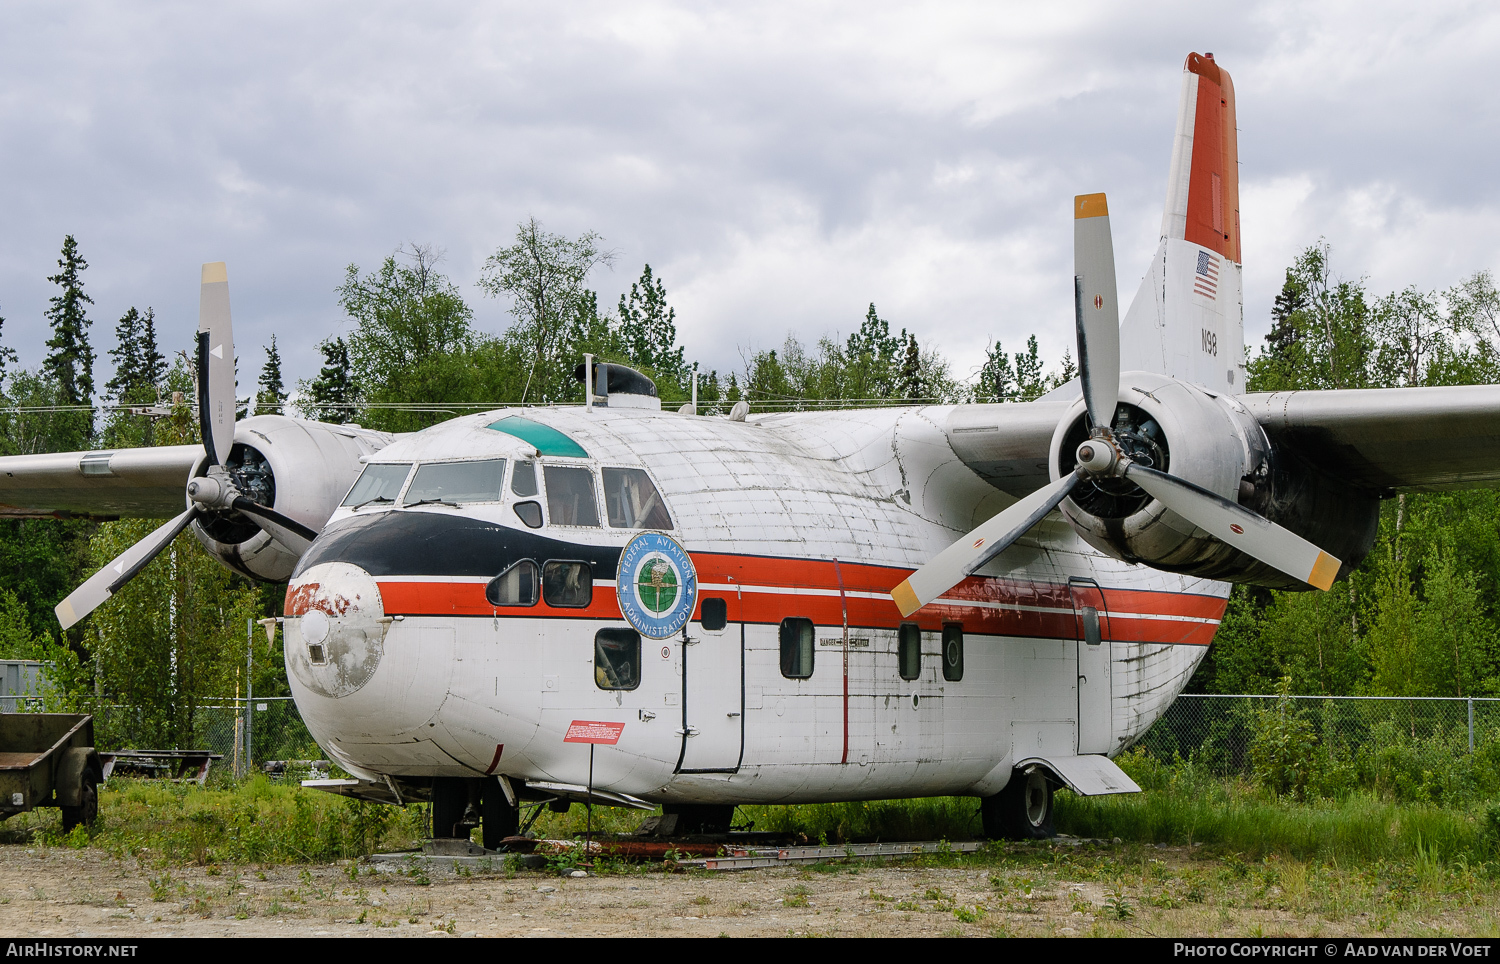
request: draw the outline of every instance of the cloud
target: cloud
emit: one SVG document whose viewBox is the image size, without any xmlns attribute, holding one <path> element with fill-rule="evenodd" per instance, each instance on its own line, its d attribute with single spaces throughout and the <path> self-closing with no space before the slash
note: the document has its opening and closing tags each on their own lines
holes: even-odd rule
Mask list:
<svg viewBox="0 0 1500 964">
<path fill-rule="evenodd" d="M 229 260 L 242 373 L 248 386 L 274 331 L 290 381 L 316 373 L 316 342 L 342 329 L 333 293 L 350 262 L 370 268 L 406 240 L 445 248 L 447 269 L 472 297 L 481 326 L 503 328 L 506 308 L 472 288 L 483 260 L 531 214 L 558 233 L 598 230 L 621 255 L 619 267 L 593 279 L 608 305 L 649 260 L 666 284 L 689 355 L 721 370 L 739 367 L 741 348 L 852 329 L 870 302 L 968 372 L 994 337 L 1017 347 L 1034 331 L 1053 360 L 1070 344 L 1070 196 L 1090 190 L 1110 192 L 1122 291 L 1130 294 L 1156 240 L 1183 56 L 1209 49 L 1235 76 L 1241 130 L 1249 338 L 1258 341 L 1283 269 L 1299 249 L 1325 236 L 1342 271 L 1380 289 L 1445 286 L 1495 261 L 1496 190 L 1484 159 L 1495 153 L 1496 109 L 1485 85 L 1500 23 L 1485 5 L 1163 3 L 1154 6 L 995 4 L 426 4 L 10 5 L 0 15 L 0 200 L 0 305 L 5 337 L 30 365 L 42 358 L 49 275 L 64 233 L 76 234 L 90 267 L 97 350 L 108 350 L 113 320 L 129 306 L 155 305 L 166 347 L 180 347 L 195 324 L 198 264 Z"/>
</svg>

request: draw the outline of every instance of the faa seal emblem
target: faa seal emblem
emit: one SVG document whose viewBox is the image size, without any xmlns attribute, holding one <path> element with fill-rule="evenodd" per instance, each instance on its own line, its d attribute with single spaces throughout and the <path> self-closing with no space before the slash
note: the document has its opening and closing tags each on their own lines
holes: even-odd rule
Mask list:
<svg viewBox="0 0 1500 964">
<path fill-rule="evenodd" d="M 697 591 L 696 572 L 686 551 L 672 537 L 649 531 L 632 539 L 622 551 L 617 578 L 617 595 L 622 615 L 643 636 L 659 639 L 671 636 L 684 626 L 693 612 Z"/>
</svg>

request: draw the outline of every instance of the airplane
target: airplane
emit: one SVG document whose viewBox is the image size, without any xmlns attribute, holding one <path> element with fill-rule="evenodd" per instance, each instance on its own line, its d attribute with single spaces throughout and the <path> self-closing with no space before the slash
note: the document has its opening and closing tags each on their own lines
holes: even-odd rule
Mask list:
<svg viewBox="0 0 1500 964">
<path fill-rule="evenodd" d="M 1500 387 L 1246 393 L 1234 84 L 1210 53 L 1186 58 L 1159 245 L 1121 323 L 1106 197 L 1075 198 L 1075 315 L 1080 379 L 1033 402 L 751 414 L 742 402 L 725 417 L 663 411 L 653 383 L 632 369 L 587 357 L 578 370 L 584 405 L 497 409 L 400 436 L 276 415 L 235 419 L 232 335 L 225 265 L 203 266 L 198 363 L 201 445 L 0 458 L 0 514 L 173 517 L 57 605 L 64 628 L 86 618 L 187 527 L 220 563 L 253 579 L 286 583 L 283 651 L 289 684 L 309 732 L 349 777 L 309 785 L 390 804 L 431 801 L 434 838 L 466 842 L 475 826 L 489 851 L 517 833 L 522 806 L 589 801 L 663 810 L 680 834 L 726 831 L 736 806 L 963 794 L 978 798 L 985 835 L 1029 839 L 1052 834 L 1055 789 L 1091 794 L 1139 790 L 1112 759 L 1141 737 L 1181 692 L 1213 640 L 1233 583 L 1325 590 L 1372 548 L 1381 500 L 1398 493 L 1500 482 Z"/>
</svg>

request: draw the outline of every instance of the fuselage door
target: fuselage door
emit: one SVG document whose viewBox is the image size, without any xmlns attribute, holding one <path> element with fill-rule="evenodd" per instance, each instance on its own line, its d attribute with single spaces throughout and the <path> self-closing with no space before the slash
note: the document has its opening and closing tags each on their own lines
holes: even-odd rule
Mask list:
<svg viewBox="0 0 1500 964">
<path fill-rule="evenodd" d="M 738 586 L 700 585 L 699 612 L 687 625 L 682 644 L 681 750 L 677 773 L 734 772 L 740 767 L 744 729 L 744 638 Z"/>
<path fill-rule="evenodd" d="M 1076 623 L 1078 654 L 1078 753 L 1105 753 L 1111 749 L 1113 739 L 1111 693 L 1112 648 L 1108 615 L 1103 595 L 1098 585 L 1091 580 L 1075 578 L 1069 582 Z"/>
</svg>

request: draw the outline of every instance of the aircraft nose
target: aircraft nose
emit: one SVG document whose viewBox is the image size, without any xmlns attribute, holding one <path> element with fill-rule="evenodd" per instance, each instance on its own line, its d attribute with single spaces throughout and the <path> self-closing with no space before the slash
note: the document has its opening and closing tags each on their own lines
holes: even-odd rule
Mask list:
<svg viewBox="0 0 1500 964">
<path fill-rule="evenodd" d="M 285 659 L 288 672 L 307 688 L 325 697 L 338 698 L 357 692 L 372 678 L 383 654 L 387 624 L 379 587 L 368 571 L 347 562 L 332 562 L 313 566 L 290 581 L 286 597 Z"/>
</svg>

